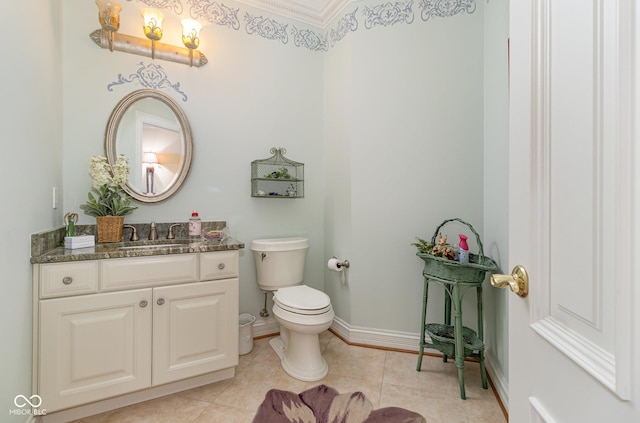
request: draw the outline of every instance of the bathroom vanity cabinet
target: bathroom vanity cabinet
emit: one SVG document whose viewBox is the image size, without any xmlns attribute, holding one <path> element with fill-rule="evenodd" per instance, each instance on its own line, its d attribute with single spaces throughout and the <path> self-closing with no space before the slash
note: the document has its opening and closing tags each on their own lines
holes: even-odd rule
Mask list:
<svg viewBox="0 0 640 423">
<path fill-rule="evenodd" d="M 205 375 L 211 375 L 209 382 L 231 377 L 238 362 L 238 282 L 239 250 L 224 251 L 203 252 L 34 264 L 34 392 L 41 396 L 48 415 L 53 412 Z"/>
</svg>

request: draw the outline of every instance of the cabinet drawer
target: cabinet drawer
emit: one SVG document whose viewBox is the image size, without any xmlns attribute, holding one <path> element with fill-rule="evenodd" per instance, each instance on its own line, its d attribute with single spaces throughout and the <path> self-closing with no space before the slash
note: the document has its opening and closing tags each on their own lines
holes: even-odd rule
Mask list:
<svg viewBox="0 0 640 423">
<path fill-rule="evenodd" d="M 85 294 L 98 292 L 98 264 L 94 261 L 81 261 L 83 262 L 63 263 L 53 263 L 40 265 L 40 298 L 47 298 Z"/>
<path fill-rule="evenodd" d="M 198 264 L 198 254 L 176 254 L 145 257 L 114 259 L 105 260 L 101 261 L 101 274 L 102 278 L 101 287 L 103 291 L 108 291 L 158 286 L 172 284 L 193 282 L 197 281 Z"/>
<path fill-rule="evenodd" d="M 200 280 L 205 281 L 229 278 L 238 276 L 238 269 L 239 255 L 237 250 L 232 251 L 201 253 L 200 260 Z"/>
</svg>

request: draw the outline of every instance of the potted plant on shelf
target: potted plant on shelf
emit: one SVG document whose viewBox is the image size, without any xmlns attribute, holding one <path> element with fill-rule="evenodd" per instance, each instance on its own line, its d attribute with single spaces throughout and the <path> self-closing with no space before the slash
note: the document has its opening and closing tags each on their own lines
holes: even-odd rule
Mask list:
<svg viewBox="0 0 640 423">
<path fill-rule="evenodd" d="M 122 238 L 122 232 L 124 220 L 124 216 L 130 213 L 138 207 L 131 205 L 131 199 L 123 188 L 129 177 L 129 166 L 128 159 L 121 153 L 112 167 L 104 156 L 92 156 L 89 173 L 93 181 L 93 188 L 88 194 L 88 202 L 80 207 L 86 214 L 96 217 L 97 242 L 120 242 Z"/>
</svg>

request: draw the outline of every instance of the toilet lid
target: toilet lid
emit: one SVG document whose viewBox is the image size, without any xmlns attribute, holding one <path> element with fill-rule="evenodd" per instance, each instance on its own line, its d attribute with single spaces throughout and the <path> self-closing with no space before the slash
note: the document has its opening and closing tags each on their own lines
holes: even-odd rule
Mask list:
<svg viewBox="0 0 640 423">
<path fill-rule="evenodd" d="M 298 286 L 287 287 L 278 289 L 274 294 L 274 301 L 284 308 L 300 313 L 309 314 L 315 314 L 323 312 L 329 309 L 331 305 L 329 296 L 323 292 L 304 285 L 296 285 Z"/>
</svg>

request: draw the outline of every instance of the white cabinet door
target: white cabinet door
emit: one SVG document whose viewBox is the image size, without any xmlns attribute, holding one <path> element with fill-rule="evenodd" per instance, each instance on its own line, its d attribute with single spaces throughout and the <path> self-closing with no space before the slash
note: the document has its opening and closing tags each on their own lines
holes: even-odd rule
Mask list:
<svg viewBox="0 0 640 423">
<path fill-rule="evenodd" d="M 154 314 L 153 321 L 153 367 L 152 384 L 158 385 L 238 365 L 238 294 L 238 278 L 231 279 L 165 287 L 154 288 L 153 293 Z"/>
<path fill-rule="evenodd" d="M 149 358 L 151 354 L 152 289 L 144 289 L 122 292 L 44 300 L 40 304 L 39 393 L 49 412 L 71 407 L 148 387 L 151 383 L 151 369 Z"/>
</svg>

